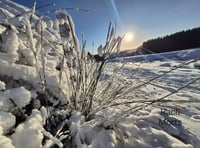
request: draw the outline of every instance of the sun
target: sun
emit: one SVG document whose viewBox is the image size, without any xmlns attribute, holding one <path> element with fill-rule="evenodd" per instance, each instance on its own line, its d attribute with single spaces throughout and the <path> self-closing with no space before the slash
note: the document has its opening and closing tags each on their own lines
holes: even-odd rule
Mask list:
<svg viewBox="0 0 200 148">
<path fill-rule="evenodd" d="M 134 33 L 132 32 L 128 32 L 126 33 L 125 34 L 124 39 L 126 42 L 130 42 L 133 41 L 134 37 Z"/>
</svg>

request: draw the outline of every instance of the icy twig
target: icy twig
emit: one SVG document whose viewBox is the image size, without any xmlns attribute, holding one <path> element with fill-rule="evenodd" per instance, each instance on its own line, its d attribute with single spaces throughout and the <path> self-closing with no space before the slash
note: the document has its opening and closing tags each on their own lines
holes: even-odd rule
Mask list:
<svg viewBox="0 0 200 148">
<path fill-rule="evenodd" d="M 61 141 L 55 137 L 49 132 L 45 131 L 47 130 L 42 130 L 42 133 L 50 139 L 51 140 L 48 140 L 46 144 L 42 147 L 47 148 L 48 148 L 55 144 L 60 148 L 63 148 L 63 145 Z"/>
<path fill-rule="evenodd" d="M 35 12 L 36 8 L 36 0 L 34 0 L 32 9 L 30 19 L 30 24 L 32 22 L 32 18 Z"/>
</svg>

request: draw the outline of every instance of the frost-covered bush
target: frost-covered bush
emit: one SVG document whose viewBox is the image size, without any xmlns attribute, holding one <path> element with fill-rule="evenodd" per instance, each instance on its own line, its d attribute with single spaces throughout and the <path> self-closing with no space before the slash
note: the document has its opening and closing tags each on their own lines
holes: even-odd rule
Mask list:
<svg viewBox="0 0 200 148">
<path fill-rule="evenodd" d="M 0 112 L 0 128 L 2 128 L 3 132 L 3 133 L 7 133 L 10 128 L 14 126 L 16 122 L 16 117 L 12 114 L 7 112 L 1 111 Z"/>
<path fill-rule="evenodd" d="M 55 144 L 62 148 L 62 143 L 58 140 L 50 133 L 52 129 L 47 128 L 50 132 L 46 131 L 42 126 L 46 126 L 47 122 L 51 116 L 50 108 L 57 109 L 53 107 L 67 103 L 67 98 L 65 97 L 66 91 L 60 91 L 66 84 L 66 82 L 62 83 L 60 82 L 61 74 L 58 67 L 61 63 L 64 54 L 63 51 L 70 53 L 70 59 L 73 60 L 75 56 L 74 48 L 78 48 L 79 44 L 75 33 L 68 29 L 70 25 L 74 30 L 73 22 L 70 16 L 60 9 L 57 13 L 58 18 L 54 21 L 47 19 L 50 23 L 47 28 L 47 23 L 43 20 L 43 16 L 38 17 L 33 13 L 25 13 L 16 17 L 13 15 L 5 21 L 0 23 L 0 28 L 1 32 L 0 37 L 0 65 L 1 69 L 0 74 L 0 116 L 1 120 L 0 125 L 1 131 L 1 135 L 5 133 L 12 137 L 12 141 L 1 136 L 4 138 L 5 144 L 0 143 L 0 147 L 6 146 L 6 140 L 12 146 L 12 142 L 16 147 L 42 147 L 42 145 L 49 146 Z M 45 139 L 45 143 L 41 144 L 45 137 L 50 137 Z M 8 11 L 1 8 L 2 12 L 6 12 Z M 15 125 L 17 128 L 13 131 L 12 131 Z M 34 108 L 40 109 L 41 113 Z M 68 27 L 67 31 L 64 27 Z M 32 19 L 30 20 L 30 15 Z"/>
<path fill-rule="evenodd" d="M 0 82 L 0 90 L 4 90 L 5 88 L 5 83 L 1 81 Z"/>
<path fill-rule="evenodd" d="M 108 33 L 105 46 L 100 46 L 99 51 L 103 60 L 97 63 L 93 57 L 88 57 L 85 47 L 86 47 L 86 42 L 83 35 L 83 40 L 81 49 L 79 49 L 79 43 L 77 37 L 75 33 L 74 25 L 72 19 L 63 9 L 58 9 L 56 16 L 58 21 L 55 21 L 55 25 L 58 23 L 60 37 L 62 45 L 61 50 L 62 56 L 58 67 L 60 71 L 59 74 L 59 82 L 65 89 L 61 88 L 62 92 L 65 96 L 65 100 L 61 103 L 67 103 L 70 110 L 74 111 L 78 111 L 82 113 L 86 118 L 86 120 L 90 120 L 90 118 L 95 114 L 90 114 L 95 110 L 97 101 L 102 97 L 97 97 L 97 87 L 99 84 L 100 77 L 111 53 L 119 47 L 121 39 L 120 37 L 116 38 L 115 35 L 115 29 L 110 23 Z"/>
<path fill-rule="evenodd" d="M 17 126 L 15 133 L 12 135 L 12 139 L 13 143 L 14 144 L 16 148 L 28 148 L 26 147 L 33 148 L 37 148 L 42 147 L 42 142 L 43 136 L 42 129 L 43 131 L 42 121 L 42 117 L 40 112 L 36 110 L 32 110 L 32 113 L 30 117 L 23 123 Z"/>
<path fill-rule="evenodd" d="M 16 88 L 8 89 L 2 92 L 0 92 L 0 110 L 3 111 L 8 111 L 13 112 L 15 109 L 15 107 L 22 109 L 24 107 L 31 101 L 31 93 L 23 87 L 19 87 L 21 88 Z"/>
<path fill-rule="evenodd" d="M 5 52 L 6 53 L 12 53 L 17 52 L 19 44 L 18 36 L 17 35 L 16 31 L 13 27 L 12 25 L 11 28 L 12 29 L 8 29 L 4 31 L 1 35 L 2 42 L 1 45 L 1 51 Z"/>
<path fill-rule="evenodd" d="M 19 42 L 17 34 L 17 32 L 14 26 L 11 25 L 10 28 L 9 28 L 2 32 L 1 36 L 0 53 L 0 58 L 3 60 L 5 60 L 9 62 L 16 62 L 18 60 L 18 56 L 17 52 L 18 50 Z"/>
<path fill-rule="evenodd" d="M 3 135 L 3 129 L 0 125 L 0 147 L 3 148 L 15 148 L 13 144 L 12 145 L 12 140 L 9 138 Z"/>
</svg>

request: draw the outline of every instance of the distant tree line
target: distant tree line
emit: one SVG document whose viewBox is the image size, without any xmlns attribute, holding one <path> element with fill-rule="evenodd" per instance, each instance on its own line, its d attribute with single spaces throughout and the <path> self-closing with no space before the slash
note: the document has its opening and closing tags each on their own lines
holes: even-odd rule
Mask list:
<svg viewBox="0 0 200 148">
<path fill-rule="evenodd" d="M 161 37 L 154 39 L 149 40 L 143 43 L 142 47 L 146 54 L 152 53 L 158 53 L 171 51 L 182 50 L 187 49 L 200 47 L 200 27 L 194 29 L 178 32 L 170 35 L 164 36 L 166 37 Z"/>
</svg>

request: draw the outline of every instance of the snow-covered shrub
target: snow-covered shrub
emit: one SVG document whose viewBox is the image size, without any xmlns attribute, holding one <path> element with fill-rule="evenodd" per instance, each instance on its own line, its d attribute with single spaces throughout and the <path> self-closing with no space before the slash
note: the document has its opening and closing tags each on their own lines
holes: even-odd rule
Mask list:
<svg viewBox="0 0 200 148">
<path fill-rule="evenodd" d="M 13 144 L 12 145 L 12 140 L 9 138 L 3 135 L 3 129 L 0 125 L 0 147 L 3 148 L 15 148 Z"/>
<path fill-rule="evenodd" d="M 7 112 L 1 111 L 0 112 L 0 127 L 2 128 L 3 132 L 4 133 L 8 132 L 9 129 L 14 126 L 16 121 L 16 117 L 12 114 Z"/>
<path fill-rule="evenodd" d="M 41 20 L 39 20 L 36 25 L 36 28 L 38 32 L 44 31 L 47 27 L 47 26 L 46 22 L 45 22 Z"/>
<path fill-rule="evenodd" d="M 54 19 L 53 22 L 53 29 L 57 31 L 59 30 L 59 21 L 56 19 Z"/>
<path fill-rule="evenodd" d="M 97 102 L 101 97 L 96 96 L 97 85 L 99 84 L 100 77 L 107 63 L 110 53 L 115 50 L 120 43 L 119 38 L 115 39 L 114 32 L 115 28 L 110 25 L 109 27 L 107 41 L 105 47 L 101 46 L 101 55 L 103 60 L 99 62 L 95 62 L 94 57 L 88 58 L 85 50 L 85 46 L 86 42 L 83 37 L 83 43 L 81 51 L 78 50 L 77 38 L 75 34 L 73 23 L 71 19 L 67 14 L 62 11 L 57 11 L 57 17 L 60 21 L 60 19 L 65 20 L 64 26 L 62 25 L 59 26 L 61 39 L 63 44 L 63 57 L 61 65 L 61 70 L 60 72 L 62 77 L 60 78 L 61 80 L 65 79 L 67 85 L 65 85 L 66 95 L 66 100 L 71 110 L 79 111 L 85 116 L 87 121 L 92 116 L 91 112 L 95 111 L 95 106 Z M 71 46 L 66 46 L 66 42 L 69 45 L 73 45 Z M 61 81 L 61 83 L 65 83 L 64 81 Z M 72 50 L 71 47 L 75 47 Z M 104 99 L 106 98 L 101 98 Z"/>
<path fill-rule="evenodd" d="M 12 53 L 17 52 L 19 44 L 18 37 L 16 33 L 16 31 L 13 27 L 12 25 L 11 28 L 4 31 L 1 35 L 2 40 L 1 47 L 1 51 L 8 53 Z"/>
<path fill-rule="evenodd" d="M 4 90 L 5 88 L 5 83 L 1 81 L 0 82 L 0 90 Z"/>
<path fill-rule="evenodd" d="M 53 21 L 52 20 L 48 20 L 46 24 L 49 29 L 53 28 Z"/>
<path fill-rule="evenodd" d="M 43 120 L 41 114 L 38 110 L 32 110 L 32 113 L 28 120 L 23 123 L 17 126 L 15 133 L 12 135 L 12 139 L 13 143 L 14 144 L 16 148 L 28 148 L 26 147 L 33 148 L 38 148 L 42 147 L 42 142 L 43 136 L 42 129 L 43 131 L 42 120 Z"/>
<path fill-rule="evenodd" d="M 19 44 L 19 40 L 17 34 L 17 32 L 14 26 L 10 25 L 10 27 L 6 29 L 6 30 L 2 32 L 1 36 L 0 51 L 0 58 L 3 60 L 5 60 L 11 63 L 14 62 L 16 62 L 18 59 L 18 55 L 17 53 Z"/>
<path fill-rule="evenodd" d="M 19 87 L 21 88 L 15 88 L 9 89 L 3 92 L 0 92 L 0 110 L 3 111 L 11 111 L 11 112 L 15 110 L 15 108 L 19 108 L 21 109 L 27 105 L 31 100 L 31 93 L 23 87 Z"/>
<path fill-rule="evenodd" d="M 30 50 L 26 48 L 22 49 L 24 48 L 21 48 L 21 55 L 22 55 L 24 60 L 24 64 L 31 65 L 29 66 L 34 66 L 36 63 L 36 59 L 35 61 L 34 55 L 31 51 L 30 53 Z"/>
</svg>

